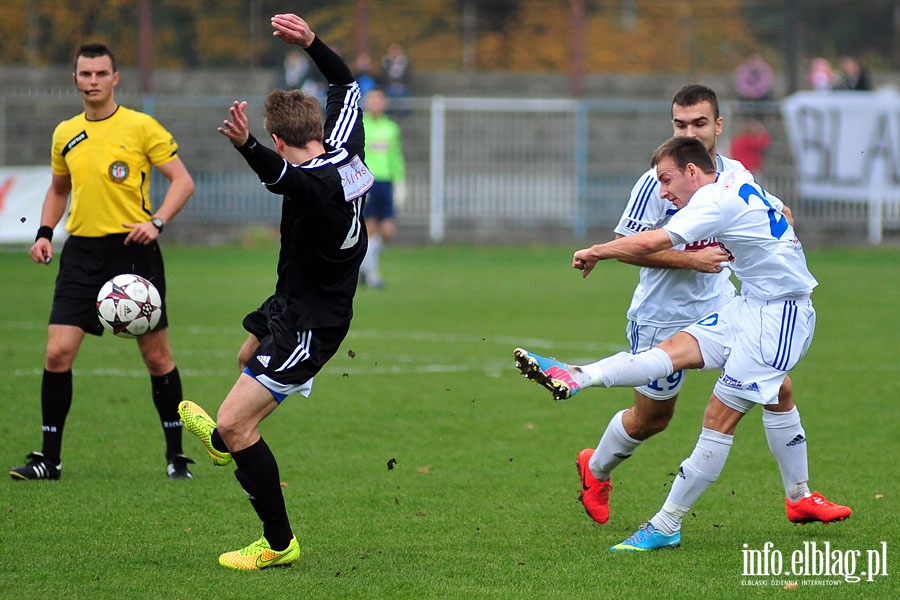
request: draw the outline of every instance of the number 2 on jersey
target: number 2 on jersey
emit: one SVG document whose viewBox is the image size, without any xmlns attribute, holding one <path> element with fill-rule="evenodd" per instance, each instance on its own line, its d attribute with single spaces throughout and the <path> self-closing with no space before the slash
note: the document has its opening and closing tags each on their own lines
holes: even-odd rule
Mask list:
<svg viewBox="0 0 900 600">
<path fill-rule="evenodd" d="M 767 212 L 772 236 L 778 239 L 784 234 L 788 227 L 788 223 L 786 217 L 782 214 L 780 218 L 776 218 L 776 209 L 771 205 L 766 197 L 765 191 L 748 183 L 744 183 L 741 187 L 738 194 L 749 206 L 752 195 L 758 198 L 769 208 Z"/>
</svg>

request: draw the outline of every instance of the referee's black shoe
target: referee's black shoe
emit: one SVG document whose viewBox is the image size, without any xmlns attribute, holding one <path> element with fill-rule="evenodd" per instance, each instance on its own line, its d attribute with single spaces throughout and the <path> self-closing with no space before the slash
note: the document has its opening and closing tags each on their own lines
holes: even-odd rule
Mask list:
<svg viewBox="0 0 900 600">
<path fill-rule="evenodd" d="M 182 454 L 178 454 L 168 461 L 167 468 L 167 475 L 169 479 L 179 480 L 192 479 L 192 474 L 188 468 L 188 464 L 193 464 L 196 462 Z"/>
</svg>

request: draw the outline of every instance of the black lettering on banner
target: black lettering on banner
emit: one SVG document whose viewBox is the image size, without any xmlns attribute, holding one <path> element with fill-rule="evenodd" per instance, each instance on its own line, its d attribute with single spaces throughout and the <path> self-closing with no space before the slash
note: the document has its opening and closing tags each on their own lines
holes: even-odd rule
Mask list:
<svg viewBox="0 0 900 600">
<path fill-rule="evenodd" d="M 867 181 L 871 181 L 875 171 L 876 163 L 881 162 L 888 180 L 895 185 L 900 183 L 900 174 L 898 174 L 898 150 L 893 143 L 889 116 L 882 111 L 877 116 L 872 136 L 864 153 L 865 161 L 858 181 L 859 185 Z"/>
<path fill-rule="evenodd" d="M 799 109 L 796 121 L 799 132 L 799 142 L 801 154 L 804 158 L 808 158 L 804 166 L 811 167 L 811 171 L 805 174 L 815 180 L 824 180 L 828 178 L 831 161 L 831 152 L 829 146 L 824 140 L 824 113 L 809 106 Z"/>
</svg>

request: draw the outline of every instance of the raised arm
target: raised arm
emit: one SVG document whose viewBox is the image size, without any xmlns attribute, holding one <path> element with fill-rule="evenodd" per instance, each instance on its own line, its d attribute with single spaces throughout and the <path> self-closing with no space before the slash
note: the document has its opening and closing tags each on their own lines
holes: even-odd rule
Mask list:
<svg viewBox="0 0 900 600">
<path fill-rule="evenodd" d="M 349 67 L 341 57 L 329 47 L 318 39 L 305 20 L 294 14 L 277 14 L 272 17 L 271 22 L 273 29 L 273 35 L 282 39 L 285 43 L 297 45 L 303 47 L 329 83 L 335 85 L 349 85 L 355 80 Z"/>
</svg>

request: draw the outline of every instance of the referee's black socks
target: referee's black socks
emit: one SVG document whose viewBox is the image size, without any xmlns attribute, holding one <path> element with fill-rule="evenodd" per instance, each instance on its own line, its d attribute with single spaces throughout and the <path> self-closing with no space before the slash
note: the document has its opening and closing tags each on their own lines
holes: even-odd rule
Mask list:
<svg viewBox="0 0 900 600">
<path fill-rule="evenodd" d="M 46 459 L 56 465 L 60 463 L 62 436 L 66 419 L 71 407 L 73 394 L 72 371 L 68 370 L 63 372 L 51 372 L 44 369 L 41 388 L 42 426 L 43 435 L 42 444 L 42 452 Z"/>
<path fill-rule="evenodd" d="M 163 428 L 166 444 L 166 459 L 170 460 L 175 456 L 182 453 L 182 423 L 178 411 L 178 406 L 182 399 L 182 387 L 179 373 L 177 367 L 167 374 L 162 376 L 151 376 L 151 380 L 153 400 Z"/>
</svg>

